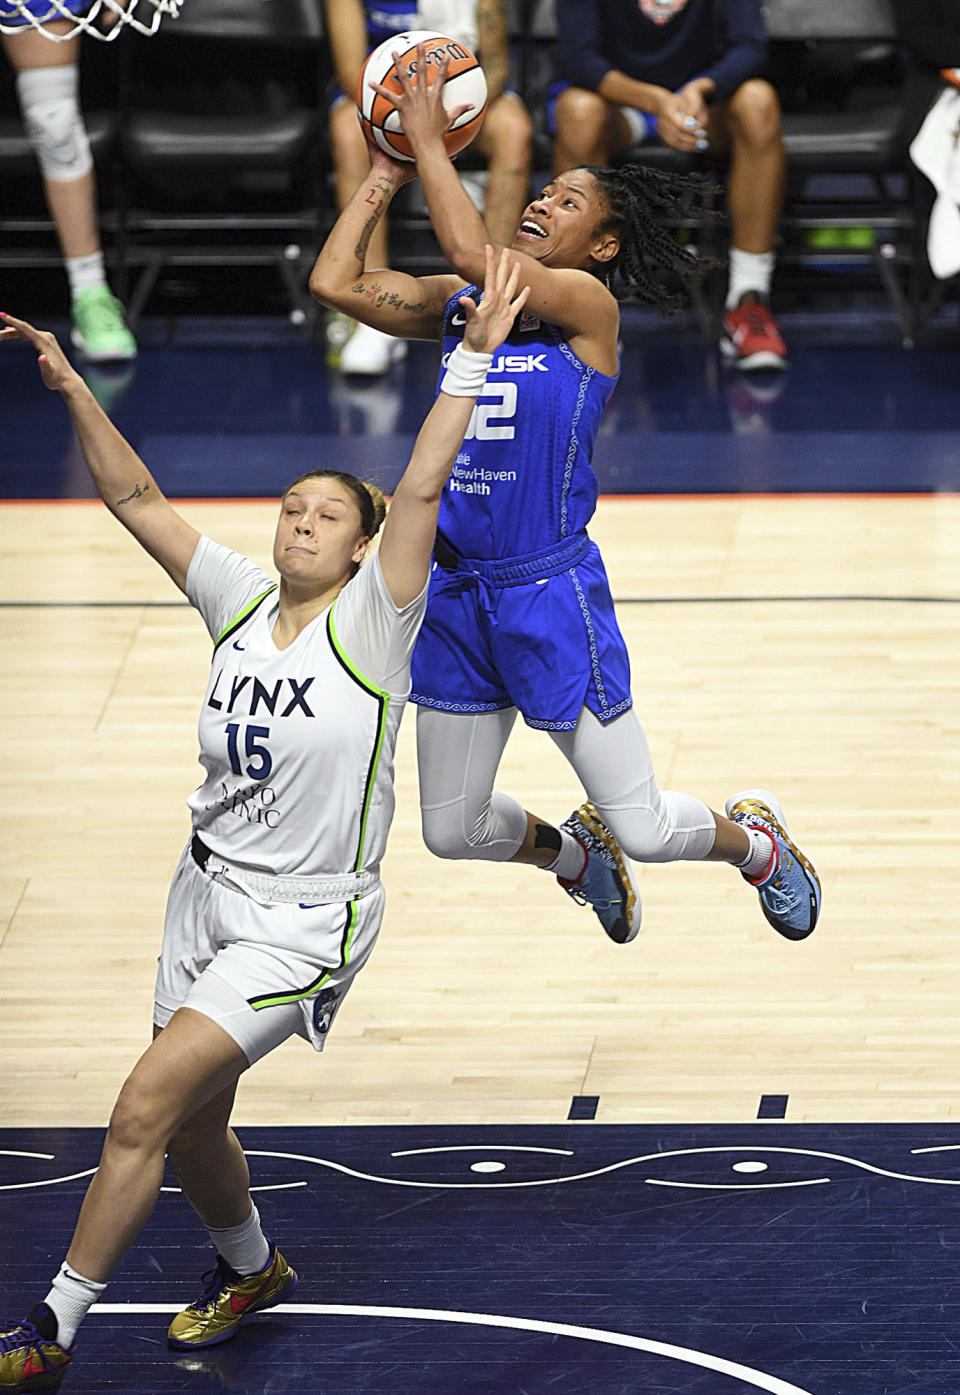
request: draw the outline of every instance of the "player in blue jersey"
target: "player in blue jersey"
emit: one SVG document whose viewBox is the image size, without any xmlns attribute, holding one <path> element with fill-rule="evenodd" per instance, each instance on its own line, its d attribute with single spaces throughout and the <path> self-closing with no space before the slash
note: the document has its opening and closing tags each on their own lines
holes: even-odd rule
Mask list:
<svg viewBox="0 0 960 1395">
<path fill-rule="evenodd" d="M 384 517 L 383 499 L 351 475 L 322 467 L 297 478 L 283 496 L 273 549 L 279 586 L 247 559 L 201 535 L 168 503 L 147 468 L 106 416 L 53 337 L 12 316 L 0 315 L 0 342 L 21 339 L 34 346 L 44 384 L 63 395 L 95 484 L 108 507 L 199 610 L 214 642 L 213 664 L 198 726 L 205 781 L 191 797 L 192 829 L 171 886 L 156 984 L 153 1040 L 127 1079 L 113 1110 L 98 1169 L 88 1188 L 64 1265 L 24 1322 L 0 1334 L 0 1391 L 54 1390 L 73 1358 L 75 1333 L 158 1200 L 166 1155 L 217 1251 L 202 1295 L 172 1320 L 167 1343 L 177 1350 L 197 1351 L 230 1340 L 250 1315 L 283 1302 L 297 1289 L 298 1276 L 264 1234 L 250 1194 L 247 1161 L 229 1122 L 239 1078 L 256 1060 L 296 1033 L 321 1050 L 340 1003 L 374 947 L 385 901 L 379 871 L 393 810 L 393 749 L 409 686 L 409 657 L 422 616 L 440 494 L 495 349 L 525 298 L 507 252 L 493 265 L 490 251 L 489 291 L 479 308 L 464 300 L 470 327 L 421 430 L 384 524 L 380 548 L 361 566 Z M 101 1388 L 140 1389 L 118 1363 L 107 1366 Z"/>
<path fill-rule="evenodd" d="M 777 800 L 765 791 L 745 791 L 728 800 L 724 817 L 691 795 L 658 789 L 646 740 L 631 707 L 628 660 L 599 553 L 586 532 L 599 488 L 589 459 L 600 416 L 618 377 L 619 296 L 631 295 L 665 308 L 672 299 L 664 278 L 697 275 L 698 260 L 655 221 L 661 212 L 677 212 L 696 186 L 642 166 L 578 167 L 558 174 L 525 211 L 512 245 L 530 298 L 492 366 L 443 498 L 427 613 L 413 663 L 423 832 L 428 847 L 439 856 L 523 862 L 551 870 L 572 897 L 592 904 L 611 939 L 626 943 L 640 928 L 640 904 L 626 854 L 637 861 L 719 860 L 731 863 L 758 889 L 765 916 L 783 936 L 799 940 L 814 930 L 821 892 L 815 870 L 791 841 Z M 397 106 L 412 146 L 436 234 L 454 269 L 452 274 L 419 278 L 363 265 L 369 240 L 395 192 L 415 171 L 373 149 L 371 173 L 342 214 L 321 251 L 309 283 L 315 297 L 398 337 L 442 339 L 444 361 L 462 333 L 456 298 L 484 276 L 485 227 L 462 189 L 441 137 L 452 119 L 441 107 L 441 82 L 419 88 L 406 81 Z M 557 828 L 494 787 L 497 769 L 518 710 L 528 724 L 547 731 L 578 773 L 589 800 Z"/>
</svg>

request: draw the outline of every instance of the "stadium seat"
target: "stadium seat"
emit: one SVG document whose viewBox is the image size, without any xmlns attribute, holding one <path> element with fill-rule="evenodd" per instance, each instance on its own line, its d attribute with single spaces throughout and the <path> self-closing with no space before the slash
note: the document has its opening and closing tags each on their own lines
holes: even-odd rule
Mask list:
<svg viewBox="0 0 960 1395">
<path fill-rule="evenodd" d="M 785 69 L 793 52 L 809 56 L 820 50 L 833 56 L 835 73 L 844 70 L 844 80 L 834 82 L 830 93 L 786 92 L 783 129 L 788 171 L 788 188 L 778 263 L 797 276 L 826 269 L 838 273 L 875 270 L 897 311 L 905 342 L 912 342 L 915 334 L 918 278 L 918 222 L 914 181 L 909 167 L 895 20 L 888 0 L 764 0 L 770 47 Z M 867 81 L 868 73 L 884 72 L 888 80 Z"/>
<path fill-rule="evenodd" d="M 127 45 L 122 96 L 122 263 L 134 276 L 127 298 L 129 320 L 135 323 L 165 269 L 184 266 L 245 267 L 274 264 L 279 274 L 291 320 L 312 325 L 316 309 L 306 290 L 308 271 L 320 239 L 325 195 L 321 169 L 321 96 L 326 73 L 321 7 L 317 0 L 189 0 L 176 20 L 165 23 L 157 37 Z"/>
</svg>

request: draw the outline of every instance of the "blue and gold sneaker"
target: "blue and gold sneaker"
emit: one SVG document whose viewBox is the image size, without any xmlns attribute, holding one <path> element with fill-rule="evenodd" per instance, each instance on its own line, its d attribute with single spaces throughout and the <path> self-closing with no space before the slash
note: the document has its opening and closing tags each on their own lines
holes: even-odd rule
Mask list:
<svg viewBox="0 0 960 1395">
<path fill-rule="evenodd" d="M 273 1244 L 267 1266 L 250 1276 L 241 1276 L 218 1254 L 215 1268 L 203 1276 L 206 1286 L 199 1298 L 174 1318 L 168 1330 L 168 1344 L 171 1348 L 190 1350 L 212 1346 L 226 1341 L 236 1335 L 241 1321 L 253 1313 L 275 1306 L 293 1295 L 299 1284 L 298 1277 Z"/>
<path fill-rule="evenodd" d="M 0 1390 L 21 1392 L 54 1390 L 58 1388 L 73 1354 L 73 1348 L 64 1348 L 57 1341 L 57 1318 L 45 1302 L 35 1306 L 23 1323 L 8 1332 L 0 1333 Z"/>
<path fill-rule="evenodd" d="M 815 868 L 790 838 L 782 810 L 775 796 L 763 789 L 748 789 L 726 800 L 725 810 L 727 817 L 740 826 L 761 828 L 770 838 L 772 845 L 770 864 L 759 877 L 743 876 L 758 892 L 763 912 L 769 924 L 783 936 L 794 941 L 802 940 L 811 934 L 817 923 L 821 902 L 821 887 Z"/>
<path fill-rule="evenodd" d="M 603 821 L 594 805 L 588 801 L 574 811 L 561 825 L 562 829 L 571 834 L 584 850 L 585 862 L 582 872 L 575 881 L 557 876 L 557 881 L 569 895 L 581 905 L 590 904 L 595 911 L 606 933 L 617 944 L 627 944 L 635 938 L 641 927 L 641 899 L 631 868 L 616 838 Z"/>
</svg>

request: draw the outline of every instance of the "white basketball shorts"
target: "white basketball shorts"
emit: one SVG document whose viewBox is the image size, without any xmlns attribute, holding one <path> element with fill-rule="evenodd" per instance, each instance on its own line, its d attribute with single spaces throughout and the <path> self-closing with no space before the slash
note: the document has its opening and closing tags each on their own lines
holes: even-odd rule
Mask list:
<svg viewBox="0 0 960 1395">
<path fill-rule="evenodd" d="M 195 863 L 188 846 L 181 857 L 170 888 L 156 984 L 154 1023 L 164 1028 L 178 1008 L 186 1006 L 211 1018 L 235 1040 L 251 1064 L 293 1034 L 304 1036 L 318 1052 L 322 1050 L 335 1015 L 352 982 L 374 947 L 382 918 L 385 895 L 381 883 L 359 901 L 314 904 L 259 902 L 220 873 L 210 876 Z"/>
</svg>

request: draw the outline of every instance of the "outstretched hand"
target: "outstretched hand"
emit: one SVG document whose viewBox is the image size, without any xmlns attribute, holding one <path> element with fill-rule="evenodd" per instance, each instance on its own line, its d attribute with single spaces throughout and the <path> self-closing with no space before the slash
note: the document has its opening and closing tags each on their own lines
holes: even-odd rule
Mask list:
<svg viewBox="0 0 960 1395">
<path fill-rule="evenodd" d="M 463 308 L 466 319 L 464 347 L 474 352 L 493 353 L 505 340 L 516 318 L 528 299 L 530 289 L 527 285 L 517 293 L 521 266 L 513 258 L 510 249 L 502 248 L 498 259 L 491 244 L 485 244 L 486 268 L 482 300 L 478 306 L 470 296 L 461 296 L 458 303 Z"/>
<path fill-rule="evenodd" d="M 16 318 L 8 314 L 0 313 L 0 341 L 22 339 L 32 344 L 38 353 L 38 364 L 44 385 L 51 390 L 60 391 L 79 376 L 70 363 L 54 335 L 47 331 L 39 330 L 27 322 Z"/>
<path fill-rule="evenodd" d="M 449 111 L 444 107 L 442 97 L 450 60 L 446 57 L 435 70 L 431 81 L 431 65 L 427 63 L 425 44 L 417 44 L 416 72 L 417 80 L 413 81 L 402 63 L 397 62 L 399 54 L 393 53 L 397 77 L 401 90 L 400 94 L 372 81 L 370 86 L 394 105 L 400 117 L 401 125 L 415 152 L 423 141 L 433 139 L 440 140 L 460 116 L 474 108 L 473 103 L 460 103 Z"/>
</svg>

